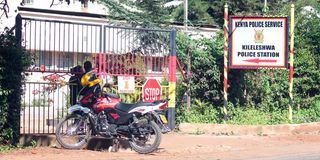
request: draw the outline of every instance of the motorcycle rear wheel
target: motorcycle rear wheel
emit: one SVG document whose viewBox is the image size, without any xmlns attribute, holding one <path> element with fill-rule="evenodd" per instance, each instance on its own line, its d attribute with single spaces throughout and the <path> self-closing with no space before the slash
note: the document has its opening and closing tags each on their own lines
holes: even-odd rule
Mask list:
<svg viewBox="0 0 320 160">
<path fill-rule="evenodd" d="M 73 114 L 66 116 L 58 125 L 56 129 L 56 138 L 58 142 L 63 148 L 70 149 L 81 149 L 87 142 L 91 135 L 91 130 L 89 124 L 88 119 L 79 115 Z M 70 139 L 65 139 L 65 138 L 69 138 Z"/>
<path fill-rule="evenodd" d="M 161 140 L 161 131 L 157 124 L 153 121 L 152 121 L 147 124 L 143 126 L 142 126 L 138 128 L 146 129 L 150 131 L 150 133 L 143 134 L 137 135 L 132 135 L 132 137 L 130 141 L 129 142 L 130 145 L 133 150 L 141 154 L 147 154 L 153 152 L 159 147 Z M 155 136 L 155 139 L 153 143 L 151 144 L 146 144 L 147 140 L 148 142 L 151 136 Z"/>
</svg>

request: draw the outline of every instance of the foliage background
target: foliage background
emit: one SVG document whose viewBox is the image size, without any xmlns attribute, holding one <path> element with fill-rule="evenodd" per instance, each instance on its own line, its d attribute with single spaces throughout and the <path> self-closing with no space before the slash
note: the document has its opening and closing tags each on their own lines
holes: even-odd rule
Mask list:
<svg viewBox="0 0 320 160">
<path fill-rule="evenodd" d="M 177 122 L 213 123 L 252 124 L 268 124 L 289 123 L 287 117 L 288 97 L 288 70 L 230 70 L 229 77 L 228 99 L 229 103 L 228 110 L 229 120 L 224 122 L 221 110 L 223 103 L 223 36 L 220 31 L 214 38 L 193 39 L 188 35 L 179 31 L 177 39 L 178 58 L 186 71 L 187 53 L 187 47 L 191 45 L 191 90 L 192 102 L 190 111 L 187 111 L 183 99 L 186 88 L 186 82 L 178 78 L 177 93 Z M 295 48 L 294 101 L 294 118 L 292 123 L 297 123 L 319 121 L 320 117 L 320 31 L 320 6 L 317 0 L 291 0 L 296 6 L 295 27 Z M 2 32 L 0 38 L 0 144 L 9 144 L 17 142 L 19 133 L 20 100 L 22 92 L 23 70 L 29 65 L 30 61 L 27 53 L 16 41 L 14 36 L 8 32 Z M 183 23 L 183 6 L 164 8 L 163 4 L 171 0 L 134 1 L 130 0 L 97 0 L 108 7 L 110 11 L 109 19 L 121 20 L 134 27 L 157 28 L 170 28 L 170 23 Z M 189 0 L 189 25 L 197 26 L 206 25 L 214 25 L 222 29 L 223 19 L 223 4 L 229 3 L 229 15 L 267 15 L 290 15 L 290 3 L 283 1 L 269 0 L 267 12 L 263 13 L 263 0 L 223 0 L 219 1 L 213 0 Z M 309 12 L 303 8 L 307 6 L 313 6 L 313 11 Z M 160 36 L 154 35 L 149 37 L 151 40 Z M 125 4 L 135 9 L 129 9 L 121 4 Z"/>
<path fill-rule="evenodd" d="M 229 70 L 229 79 L 228 96 L 229 104 L 228 108 L 229 120 L 225 123 L 238 124 L 267 124 L 290 123 L 287 118 L 289 84 L 288 83 L 289 75 L 289 70 Z M 295 70 L 294 79 L 294 116 L 293 123 L 297 123 L 315 121 L 319 121 L 320 83 L 320 61 L 319 52 L 320 28 L 319 3 L 315 1 L 301 1 L 299 0 L 295 2 L 295 57 L 294 66 Z M 178 106 L 178 113 L 183 116 L 178 121 L 191 122 L 214 123 L 224 123 L 220 109 L 223 105 L 222 101 L 223 95 L 222 90 L 223 79 L 222 75 L 223 71 L 223 37 L 221 32 L 215 38 L 196 40 L 187 39 L 187 35 L 180 33 L 178 36 L 177 45 L 179 58 L 182 62 L 186 61 L 186 44 L 191 44 L 192 48 L 192 75 L 191 79 L 192 83 L 191 92 L 193 101 L 190 113 L 185 113 L 185 105 Z M 230 14 L 262 15 L 262 6 L 260 1 L 244 1 L 229 2 L 230 6 Z M 274 1 L 268 1 L 270 7 L 268 13 L 278 13 L 278 15 L 286 15 L 290 16 L 290 4 L 281 3 Z M 214 18 L 221 28 L 222 28 L 223 12 L 216 9 L 215 15 L 220 15 L 220 21 L 218 17 Z M 304 9 L 305 6 L 311 6 L 317 11 L 313 12 L 309 12 Z M 219 4 L 222 10 L 223 2 L 216 1 L 211 4 Z M 207 119 L 200 118 L 208 111 Z M 255 7 L 248 8 L 251 4 Z M 196 101 L 202 101 L 201 105 Z"/>
<path fill-rule="evenodd" d="M 290 123 L 287 118 L 288 112 L 287 110 L 289 101 L 289 83 L 288 85 L 289 74 L 289 70 L 229 70 L 229 75 L 228 100 L 229 104 L 228 109 L 229 121 L 224 121 L 220 111 L 223 105 L 223 37 L 222 32 L 218 32 L 216 37 L 211 38 L 193 39 L 188 35 L 182 32 L 179 32 L 176 40 L 177 44 L 177 53 L 179 60 L 186 72 L 187 66 L 187 48 L 191 45 L 191 70 L 192 74 L 190 79 L 191 85 L 191 95 L 192 99 L 191 110 L 187 112 L 184 100 L 184 96 L 187 89 L 186 84 L 180 76 L 177 85 L 177 122 L 184 122 L 221 123 L 244 124 L 267 124 Z M 294 80 L 294 115 L 292 123 L 297 123 L 315 121 L 319 121 L 320 117 L 318 113 L 320 101 L 320 56 L 319 52 L 320 30 L 319 2 L 315 0 L 306 1 L 302 0 L 283 1 L 275 0 L 268 0 L 268 8 L 264 9 L 264 0 L 223 0 L 219 1 L 213 0 L 189 0 L 188 10 L 189 26 L 203 26 L 207 25 L 216 26 L 222 29 L 224 4 L 229 4 L 229 15 L 241 15 L 290 16 L 291 3 L 295 4 L 295 58 L 294 65 L 295 69 Z M 130 0 L 122 0 L 117 3 L 114 1 L 100 0 L 98 1 L 109 7 L 114 19 L 121 19 L 135 27 L 160 28 L 170 28 L 170 24 L 183 23 L 183 6 L 164 8 L 163 5 L 171 0 L 134 1 Z M 304 8 L 311 5 L 315 11 L 309 12 Z M 133 8 L 133 10 L 128 10 L 120 4 L 125 4 Z"/>
<path fill-rule="evenodd" d="M 30 59 L 27 53 L 16 40 L 12 33 L 5 31 L 0 34 L 0 99 L 0 145 L 12 144 L 14 145 L 18 142 L 19 138 L 20 124 L 20 106 L 21 96 L 23 92 L 22 87 L 22 82 L 24 78 L 23 72 L 26 67 L 30 65 Z"/>
</svg>

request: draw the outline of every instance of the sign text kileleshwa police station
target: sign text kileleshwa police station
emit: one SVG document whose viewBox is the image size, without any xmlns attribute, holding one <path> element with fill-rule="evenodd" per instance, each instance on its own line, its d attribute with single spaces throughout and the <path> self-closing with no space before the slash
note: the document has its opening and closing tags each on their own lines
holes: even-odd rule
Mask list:
<svg viewBox="0 0 320 160">
<path fill-rule="evenodd" d="M 286 68 L 287 63 L 288 41 L 288 36 L 287 17 L 248 17 L 230 16 L 229 35 L 231 33 L 229 47 L 230 47 L 229 54 L 230 61 L 229 66 L 231 68 L 258 68 L 262 67 L 271 68 Z"/>
</svg>

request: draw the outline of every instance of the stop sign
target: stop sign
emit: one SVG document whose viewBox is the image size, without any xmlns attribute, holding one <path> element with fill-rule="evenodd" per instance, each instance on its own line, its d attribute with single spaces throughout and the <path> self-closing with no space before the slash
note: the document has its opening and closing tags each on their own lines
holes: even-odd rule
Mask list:
<svg viewBox="0 0 320 160">
<path fill-rule="evenodd" d="M 148 79 L 144 85 L 143 86 L 142 94 L 143 98 L 143 101 L 146 102 L 152 102 L 158 100 L 162 99 L 161 98 L 161 86 L 157 80 L 155 79 Z"/>
</svg>

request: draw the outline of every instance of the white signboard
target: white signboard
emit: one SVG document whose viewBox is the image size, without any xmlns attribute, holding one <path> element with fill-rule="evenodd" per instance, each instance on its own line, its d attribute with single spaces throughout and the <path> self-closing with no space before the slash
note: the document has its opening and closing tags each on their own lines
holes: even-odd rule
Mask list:
<svg viewBox="0 0 320 160">
<path fill-rule="evenodd" d="M 133 76 L 118 76 L 118 93 L 134 93 L 135 91 L 135 80 Z"/>
<path fill-rule="evenodd" d="M 229 57 L 230 61 L 229 66 L 231 68 L 253 68 L 251 69 L 260 68 L 287 68 L 288 42 L 288 24 L 287 26 L 288 18 L 286 17 L 255 17 L 231 16 L 230 20 L 229 29 L 230 40 L 229 43 Z"/>
</svg>

